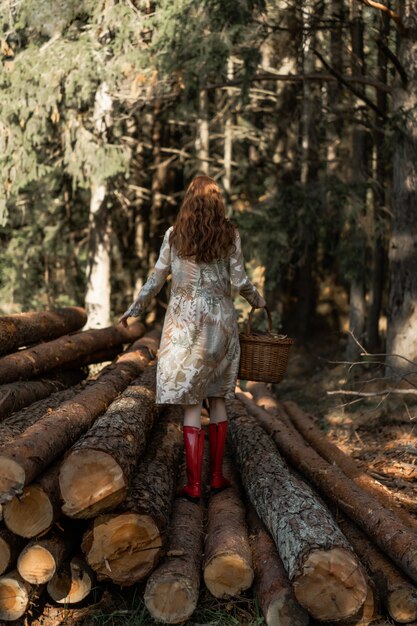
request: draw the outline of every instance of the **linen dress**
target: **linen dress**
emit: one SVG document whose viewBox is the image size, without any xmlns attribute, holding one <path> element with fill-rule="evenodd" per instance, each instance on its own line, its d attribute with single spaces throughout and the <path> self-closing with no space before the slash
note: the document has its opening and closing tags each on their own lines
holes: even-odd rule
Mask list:
<svg viewBox="0 0 417 626">
<path fill-rule="evenodd" d="M 245 271 L 240 236 L 237 230 L 235 241 L 236 251 L 227 258 L 215 260 L 209 263 L 196 263 L 192 258 L 184 259 L 177 256 L 174 246 L 169 245 L 169 237 L 172 230 L 172 225 L 165 234 L 158 259 L 153 270 L 138 296 L 126 312 L 132 316 L 138 316 L 149 304 L 153 296 L 159 292 L 169 274 L 173 273 L 170 297 L 163 326 L 157 365 L 156 403 L 161 404 L 195 404 L 208 396 L 233 397 L 238 372 L 240 352 L 236 311 L 233 304 L 231 286 L 233 285 L 250 304 L 258 307 L 262 297 L 249 279 Z"/>
</svg>

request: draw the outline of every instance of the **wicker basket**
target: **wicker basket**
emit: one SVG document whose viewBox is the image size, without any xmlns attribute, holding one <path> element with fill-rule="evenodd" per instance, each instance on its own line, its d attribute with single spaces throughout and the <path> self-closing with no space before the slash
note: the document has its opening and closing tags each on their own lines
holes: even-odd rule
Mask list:
<svg viewBox="0 0 417 626">
<path fill-rule="evenodd" d="M 281 381 L 285 373 L 287 367 L 290 348 L 295 341 L 285 336 L 276 334 L 272 332 L 272 321 L 269 309 L 265 306 L 266 311 L 268 315 L 269 329 L 268 334 L 255 333 L 251 333 L 250 322 L 255 308 L 252 308 L 249 314 L 247 324 L 246 333 L 239 333 L 240 347 L 241 349 L 238 379 L 276 383 Z"/>
</svg>

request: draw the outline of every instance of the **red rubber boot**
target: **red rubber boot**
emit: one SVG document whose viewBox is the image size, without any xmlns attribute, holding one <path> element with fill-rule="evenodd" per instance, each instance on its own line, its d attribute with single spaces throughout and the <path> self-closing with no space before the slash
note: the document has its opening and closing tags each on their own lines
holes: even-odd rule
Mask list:
<svg viewBox="0 0 417 626">
<path fill-rule="evenodd" d="M 185 449 L 186 461 L 187 484 L 179 491 L 178 495 L 187 497 L 190 501 L 198 502 L 201 495 L 201 475 L 203 454 L 204 442 L 204 429 L 192 426 L 183 426 L 183 433 Z"/>
<path fill-rule="evenodd" d="M 209 424 L 210 463 L 211 477 L 211 490 L 217 492 L 222 490 L 231 485 L 230 481 L 225 478 L 222 473 L 222 466 L 224 449 L 225 445 L 228 426 L 227 420 L 217 423 Z"/>
</svg>

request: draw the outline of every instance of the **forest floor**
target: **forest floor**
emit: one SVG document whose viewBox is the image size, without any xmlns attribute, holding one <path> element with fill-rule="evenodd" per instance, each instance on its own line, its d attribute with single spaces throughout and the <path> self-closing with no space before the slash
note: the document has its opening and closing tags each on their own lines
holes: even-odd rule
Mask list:
<svg viewBox="0 0 417 626">
<path fill-rule="evenodd" d="M 315 340 L 304 344 L 298 342 L 292 353 L 287 374 L 283 382 L 273 388 L 279 400 L 291 400 L 315 417 L 330 439 L 362 464 L 369 473 L 394 492 L 413 498 L 417 495 L 417 401 L 413 403 L 408 400 L 409 396 L 398 396 L 383 395 L 351 402 L 356 399 L 349 396 L 328 395 L 328 391 L 350 387 L 379 391 L 388 387 L 387 382 L 379 379 L 383 374 L 368 363 L 352 368 L 339 362 L 343 359 L 344 347 L 336 340 L 330 342 L 328 336 L 316 336 Z M 41 616 L 26 623 L 35 626 L 70 626 L 77 624 L 84 626 L 152 626 L 156 624 L 147 611 L 143 601 L 143 588 L 139 586 L 122 591 L 116 587 L 109 586 L 94 606 L 70 610 L 45 607 Z M 258 604 L 252 591 L 232 600 L 215 600 L 203 586 L 198 609 L 186 626 L 261 626 L 265 624 Z M 382 618 L 374 626 L 382 626 L 394 623 Z"/>
</svg>

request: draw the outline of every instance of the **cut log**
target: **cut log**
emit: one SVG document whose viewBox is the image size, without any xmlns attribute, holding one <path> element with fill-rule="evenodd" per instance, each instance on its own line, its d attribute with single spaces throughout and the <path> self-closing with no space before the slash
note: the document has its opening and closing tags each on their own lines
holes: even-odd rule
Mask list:
<svg viewBox="0 0 417 626">
<path fill-rule="evenodd" d="M 21 577 L 29 583 L 37 585 L 44 584 L 51 580 L 59 567 L 75 548 L 77 541 L 80 537 L 80 533 L 76 530 L 73 532 L 63 532 L 58 530 L 50 533 L 47 537 L 40 539 L 35 539 L 28 543 L 19 556 L 17 560 L 17 569 Z"/>
<path fill-rule="evenodd" d="M 0 386 L 0 420 L 4 419 L 12 414 L 33 403 L 49 396 L 53 393 L 75 385 L 85 379 L 87 375 L 85 371 L 77 369 L 72 369 L 67 371 L 51 375 L 51 378 L 46 379 L 38 379 L 21 382 L 16 382 Z"/>
<path fill-rule="evenodd" d="M 0 531 L 0 575 L 1 575 L 12 567 L 22 549 L 23 549 L 25 543 L 23 539 L 15 535 L 7 529 L 2 528 Z"/>
<path fill-rule="evenodd" d="M 15 534 L 25 538 L 32 538 L 44 533 L 50 529 L 55 521 L 57 521 L 61 515 L 61 503 L 59 491 L 59 483 L 58 476 L 61 462 L 59 461 L 42 473 L 36 482 L 25 487 L 21 495 L 15 497 L 9 502 L 4 505 L 4 521 L 7 527 Z"/>
<path fill-rule="evenodd" d="M 123 501 L 126 495 L 130 479 L 138 458 L 143 454 L 150 431 L 157 413 L 155 402 L 156 364 L 148 367 L 143 374 L 118 397 L 71 450 L 63 462 L 59 478 L 59 484 L 63 502 L 62 510 L 67 516 L 77 518 L 91 518 L 106 510 L 113 509 Z"/>
<path fill-rule="evenodd" d="M 107 362 L 111 362 L 118 357 L 117 356 L 123 352 L 123 342 L 117 345 L 90 353 L 84 355 L 68 363 L 61 366 L 58 371 L 66 370 L 70 368 L 84 368 L 89 365 Z M 56 370 L 52 370 L 53 373 Z"/>
<path fill-rule="evenodd" d="M 327 499 L 337 506 L 370 536 L 379 547 L 409 576 L 417 582 L 417 555 L 416 534 L 404 524 L 396 513 L 384 507 L 367 492 L 363 490 L 350 479 L 336 465 L 331 465 L 308 445 L 289 420 L 274 417 L 242 396 L 242 400 L 252 415 L 256 415 L 258 422 L 272 437 L 280 451 L 287 460 L 324 494 Z"/>
<path fill-rule="evenodd" d="M 338 521 L 340 527 L 371 576 L 378 590 L 383 603 L 392 619 L 400 623 L 409 623 L 417 620 L 417 589 L 387 557 L 377 549 L 360 529 L 339 514 Z"/>
<path fill-rule="evenodd" d="M 150 332 L 148 336 L 139 340 L 126 352 L 121 355 L 115 362 L 104 369 L 96 380 L 92 381 L 78 394 L 41 418 L 11 442 L 0 449 L 0 502 L 4 503 L 23 491 L 24 486 L 29 484 L 49 465 L 75 443 L 80 436 L 90 427 L 98 416 L 103 413 L 120 392 L 141 373 L 154 355 L 150 345 L 156 350 L 156 340 Z"/>
<path fill-rule="evenodd" d="M 65 605 L 78 603 L 85 599 L 89 594 L 94 584 L 95 577 L 92 571 L 81 556 L 74 556 L 70 562 L 64 563 L 47 584 L 47 592 L 54 602 Z"/>
<path fill-rule="evenodd" d="M 182 409 L 172 405 L 158 421 L 151 435 L 150 443 L 144 456 L 140 461 L 135 471 L 127 497 L 117 513 L 99 515 L 83 538 L 82 548 L 88 563 L 97 574 L 99 579 L 110 579 L 121 585 L 128 586 L 147 577 L 161 556 L 166 539 L 166 533 L 173 502 L 176 473 L 182 450 L 182 433 L 179 425 L 182 419 Z"/>
<path fill-rule="evenodd" d="M 339 620 L 355 615 L 365 601 L 367 590 L 366 579 L 361 566 L 330 513 L 307 484 L 292 475 L 273 442 L 253 417 L 248 415 L 243 404 L 236 399 L 227 403 L 228 413 L 230 420 L 229 430 L 234 451 L 239 466 L 243 484 L 257 512 L 273 537 L 298 602 L 316 619 L 324 621 Z"/>
<path fill-rule="evenodd" d="M 64 308 L 48 311 L 29 312 L 0 317 L 0 355 L 6 354 L 15 351 L 20 347 L 44 341 L 49 341 L 72 332 L 79 330 L 83 327 L 87 320 L 87 315 L 85 309 L 78 307 L 64 307 Z"/>
<path fill-rule="evenodd" d="M 23 579 L 21 577 L 17 571 L 13 571 L 0 577 L 0 619 L 6 621 L 13 621 L 22 617 L 29 607 L 33 599 L 36 598 L 42 590 L 33 586 Z"/>
<path fill-rule="evenodd" d="M 370 476 L 362 469 L 358 466 L 355 460 L 345 453 L 328 439 L 320 428 L 316 426 L 312 417 L 303 411 L 293 402 L 284 402 L 283 407 L 294 425 L 308 443 L 325 459 L 331 464 L 335 464 L 350 478 L 360 487 L 372 494 L 385 506 L 396 512 L 405 524 L 417 531 L 417 520 L 400 506 L 398 502 L 403 502 L 405 506 L 410 506 L 410 500 L 400 496 L 394 496 L 389 489 Z M 416 505 L 415 500 L 411 502 L 414 509 Z"/>
<path fill-rule="evenodd" d="M 178 497 L 175 501 L 169 527 L 169 536 L 165 557 L 148 579 L 145 590 L 144 597 L 145 604 L 152 617 L 158 622 L 167 623 L 182 623 L 191 617 L 197 606 L 199 595 L 204 536 L 204 489 L 199 503 L 193 503 L 183 497 Z M 203 460 L 202 475 L 202 485 L 206 484 L 208 477 L 208 451 L 206 446 Z M 187 482 L 184 474 L 178 482 L 182 486 Z"/>
<path fill-rule="evenodd" d="M 252 565 L 252 556 L 249 544 L 244 505 L 243 505 L 236 475 L 229 457 L 225 455 L 223 466 L 224 475 L 231 481 L 232 486 L 216 494 L 212 494 L 209 501 L 207 531 L 205 545 L 204 574 L 204 581 L 211 594 L 217 598 L 232 597 L 251 587 L 254 576 Z"/>
<path fill-rule="evenodd" d="M 144 326 L 139 321 L 126 328 L 121 325 L 100 329 L 96 329 L 63 336 L 57 339 L 28 348 L 0 358 L 0 380 L 1 384 L 38 376 L 57 367 L 75 360 L 82 356 L 96 351 L 136 340 L 144 333 Z"/>
<path fill-rule="evenodd" d="M 282 562 L 272 539 L 253 507 L 249 504 L 248 511 L 248 523 L 250 531 L 250 544 L 252 549 L 255 578 L 255 591 L 267 626 L 307 626 L 309 619 L 308 614 L 296 600 Z"/>
</svg>

